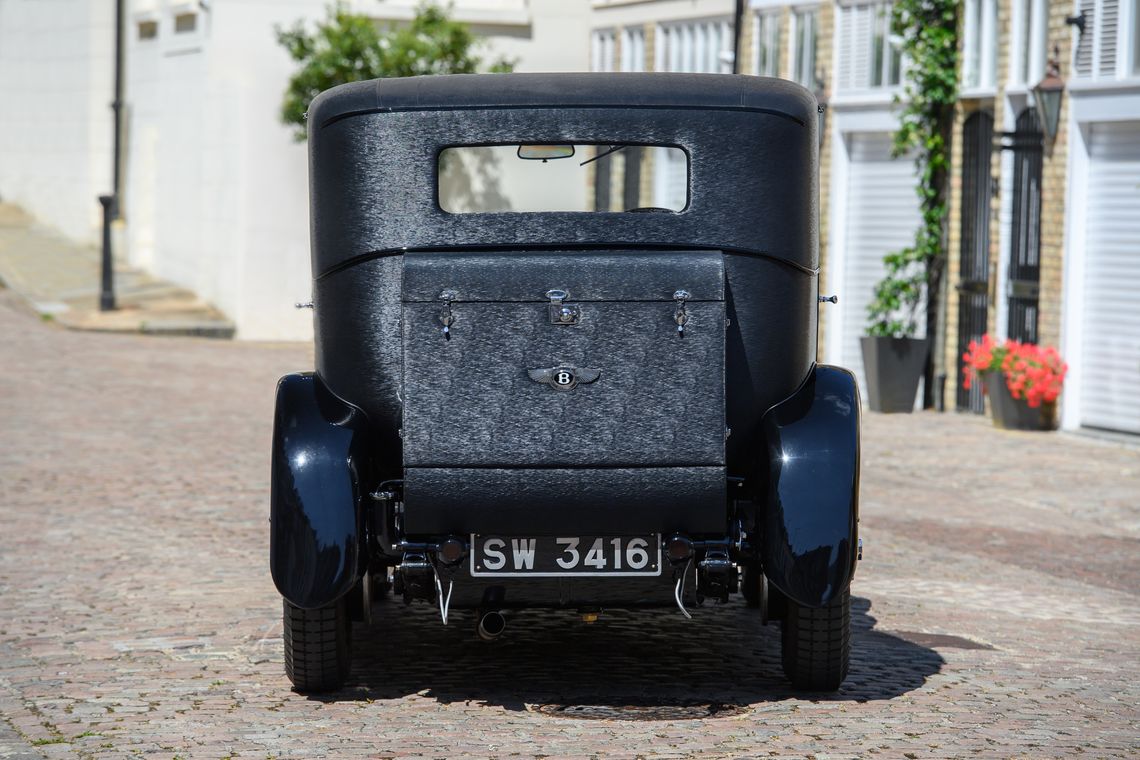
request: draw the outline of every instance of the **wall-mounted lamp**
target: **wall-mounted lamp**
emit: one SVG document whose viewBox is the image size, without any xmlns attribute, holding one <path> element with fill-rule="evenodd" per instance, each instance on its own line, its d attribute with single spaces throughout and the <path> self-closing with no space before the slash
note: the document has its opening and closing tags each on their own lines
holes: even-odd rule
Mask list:
<svg viewBox="0 0 1140 760">
<path fill-rule="evenodd" d="M 1036 108 L 1043 132 L 1046 149 L 1050 152 L 1058 131 L 1062 97 L 1065 86 L 1064 80 L 1060 77 L 1059 56 L 1059 48 L 1054 45 L 1053 56 L 1048 63 L 1045 77 L 1031 89 L 1034 95 Z"/>
<path fill-rule="evenodd" d="M 1065 22 L 1067 25 L 1076 26 L 1082 35 L 1085 31 L 1087 20 L 1085 12 L 1083 9 L 1076 15 L 1066 17 Z"/>
<path fill-rule="evenodd" d="M 818 123 L 817 123 L 819 147 L 824 145 L 826 138 L 826 120 L 828 101 L 825 89 L 825 84 L 823 76 L 817 72 L 815 76 L 815 87 L 814 94 L 818 101 L 817 113 Z"/>
</svg>

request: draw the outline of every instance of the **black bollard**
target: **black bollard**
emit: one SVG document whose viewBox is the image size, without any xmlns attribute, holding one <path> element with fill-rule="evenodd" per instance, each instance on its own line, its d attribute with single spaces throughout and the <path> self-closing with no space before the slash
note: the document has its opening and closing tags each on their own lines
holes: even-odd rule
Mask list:
<svg viewBox="0 0 1140 760">
<path fill-rule="evenodd" d="M 113 281 L 113 268 L 111 234 L 111 221 L 114 214 L 114 195 L 101 195 L 97 198 L 102 206 L 103 216 L 100 308 L 102 312 L 116 309 Z"/>
</svg>

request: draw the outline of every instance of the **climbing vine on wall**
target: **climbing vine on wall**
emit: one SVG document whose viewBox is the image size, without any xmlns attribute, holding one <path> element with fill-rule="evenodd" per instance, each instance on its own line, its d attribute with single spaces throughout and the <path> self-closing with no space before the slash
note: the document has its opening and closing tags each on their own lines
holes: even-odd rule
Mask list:
<svg viewBox="0 0 1140 760">
<path fill-rule="evenodd" d="M 927 293 L 926 325 L 928 337 L 936 334 L 938 301 L 946 255 L 950 150 L 955 104 L 958 91 L 958 0 L 896 0 L 892 8 L 891 29 L 898 41 L 904 59 L 903 92 L 895 101 L 901 104 L 900 126 L 894 136 L 893 149 L 895 157 L 914 152 L 922 219 L 912 246 L 885 255 L 886 275 L 875 287 L 873 300 L 868 308 L 870 336 L 911 337 L 918 331 L 919 307 Z"/>
</svg>

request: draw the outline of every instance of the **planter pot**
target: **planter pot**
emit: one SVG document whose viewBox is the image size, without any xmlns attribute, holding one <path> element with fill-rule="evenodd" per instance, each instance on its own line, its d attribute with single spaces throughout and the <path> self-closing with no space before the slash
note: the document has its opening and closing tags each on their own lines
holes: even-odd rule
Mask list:
<svg viewBox="0 0 1140 760">
<path fill-rule="evenodd" d="M 1053 430 L 1057 428 L 1056 402 L 1047 402 L 1036 408 L 1030 407 L 1025 399 L 1014 399 L 1008 388 L 1003 372 L 984 372 L 984 383 L 986 392 L 990 399 L 991 414 L 995 426 L 1003 429 L 1022 430 Z"/>
<path fill-rule="evenodd" d="M 874 337 L 865 336 L 860 339 L 868 394 L 868 406 L 873 411 L 893 413 L 913 411 L 919 381 L 925 367 L 930 345 L 930 339 Z"/>
</svg>

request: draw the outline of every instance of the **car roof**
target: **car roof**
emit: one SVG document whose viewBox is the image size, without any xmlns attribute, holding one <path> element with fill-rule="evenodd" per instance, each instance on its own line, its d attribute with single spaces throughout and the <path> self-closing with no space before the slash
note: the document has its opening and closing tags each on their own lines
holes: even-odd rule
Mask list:
<svg viewBox="0 0 1140 760">
<path fill-rule="evenodd" d="M 549 108 L 643 108 L 753 111 L 784 116 L 802 124 L 815 117 L 816 99 L 807 89 L 787 80 L 741 75 L 663 73 L 565 73 L 531 74 L 498 74 L 446 75 L 379 79 L 341 85 L 321 94 L 312 104 L 309 115 L 311 126 L 319 128 L 354 114 L 387 112 L 434 110 Z"/>
</svg>

